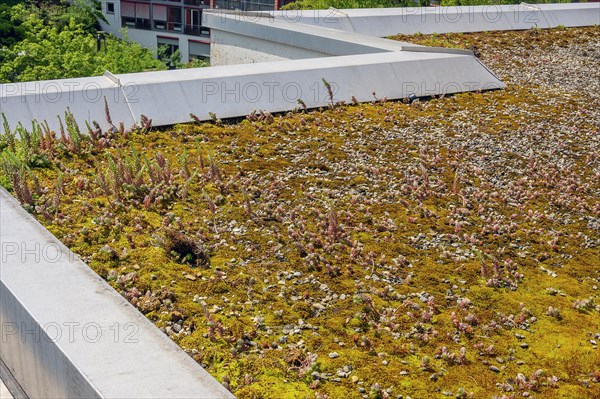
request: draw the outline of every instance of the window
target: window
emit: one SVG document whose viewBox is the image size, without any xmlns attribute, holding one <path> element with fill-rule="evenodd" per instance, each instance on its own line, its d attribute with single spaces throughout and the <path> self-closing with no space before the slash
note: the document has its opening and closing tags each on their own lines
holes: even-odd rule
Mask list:
<svg viewBox="0 0 600 399">
<path fill-rule="evenodd" d="M 137 2 L 121 1 L 121 8 L 122 26 L 140 29 L 151 29 L 150 16 L 150 5 L 146 3 Z"/>
<path fill-rule="evenodd" d="M 109 14 L 114 14 L 115 12 L 115 4 L 110 2 L 106 3 L 107 8 L 106 9 L 106 13 Z"/>
<path fill-rule="evenodd" d="M 185 5 L 200 6 L 204 5 L 207 6 L 210 4 L 210 0 L 184 0 L 184 3 Z"/>
<path fill-rule="evenodd" d="M 197 59 L 208 60 L 210 56 L 210 43 L 203 42 L 194 40 L 188 40 L 189 52 L 189 59 Z"/>
<path fill-rule="evenodd" d="M 154 22 L 154 27 L 155 29 L 164 30 L 166 29 L 167 13 L 167 7 L 163 5 L 152 5 L 153 16 Z"/>
<path fill-rule="evenodd" d="M 182 11 L 183 11 L 181 7 L 170 7 L 162 5 L 152 5 L 154 24 L 154 28 L 158 30 L 165 30 L 178 32 L 182 32 Z"/>
<path fill-rule="evenodd" d="M 179 40 L 176 38 L 157 36 L 157 45 L 159 58 L 165 61 L 171 61 L 174 55 L 179 49 Z"/>
<path fill-rule="evenodd" d="M 275 0 L 215 0 L 214 5 L 215 8 L 230 9 L 237 9 L 245 11 L 260 11 L 273 10 L 275 7 Z"/>
<path fill-rule="evenodd" d="M 182 31 L 182 9 L 179 7 L 167 7 L 167 30 L 174 31 Z"/>
<path fill-rule="evenodd" d="M 185 9 L 185 20 L 184 33 L 189 34 L 201 34 L 201 23 L 202 9 Z"/>
</svg>

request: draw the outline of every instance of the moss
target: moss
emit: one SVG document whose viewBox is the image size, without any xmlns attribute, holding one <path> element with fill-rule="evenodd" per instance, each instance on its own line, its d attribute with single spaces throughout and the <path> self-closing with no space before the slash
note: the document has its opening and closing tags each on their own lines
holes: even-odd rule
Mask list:
<svg viewBox="0 0 600 399">
<path fill-rule="evenodd" d="M 526 128 L 541 123 L 551 132 L 568 122 L 564 117 L 595 108 L 598 102 L 578 93 L 543 91 L 537 87 L 512 84 L 504 91 L 462 94 L 416 103 L 386 102 L 276 116 L 271 120 L 247 120 L 233 125 L 189 124 L 114 139 L 110 146 L 78 157 L 52 152 L 50 167 L 33 169 L 41 187 L 34 212 L 40 221 L 210 372 L 230 387 L 239 398 L 303 398 L 317 394 L 336 398 L 378 394 L 377 384 L 395 395 L 431 397 L 461 388 L 479 398 L 502 394 L 496 386 L 543 368 L 545 377 L 560 378 L 555 389 L 544 378 L 534 392 L 544 397 L 593 397 L 600 389 L 593 376 L 598 372 L 598 353 L 589 342 L 597 331 L 598 310 L 592 306 L 577 311 L 574 302 L 597 297 L 599 255 L 591 243 L 598 233 L 590 224 L 598 206 L 595 158 L 582 155 L 593 150 L 594 121 L 581 117 L 574 122 L 579 133 L 559 130 L 572 170 L 561 169 L 542 150 L 530 155 L 511 150 L 502 154 L 502 164 L 482 170 L 490 149 L 502 148 L 517 140 L 531 140 L 535 149 L 545 144 Z M 163 154 L 171 174 L 155 185 L 147 170 L 139 170 L 145 184 L 116 193 L 100 188 L 96 177 L 107 169 L 106 153 L 132 155 L 129 145 L 151 160 Z M 422 34 L 410 40 L 465 47 L 484 41 L 508 49 L 531 42 L 531 32 L 502 32 L 428 37 Z M 589 41 L 597 40 L 598 28 L 586 30 L 539 31 L 537 46 L 545 46 L 564 35 L 570 43 L 583 31 Z M 571 202 L 557 203 L 561 181 L 572 181 Z M 549 306 L 560 309 L 561 319 L 547 314 Z M 530 170 L 532 156 L 545 170 Z M 60 173 L 65 181 L 59 195 L 56 182 Z M 514 193 L 520 193 L 517 206 L 509 204 Z M 420 367 L 424 357 L 431 359 L 429 369 Z M 554 182 L 544 174 L 547 170 L 557 174 Z M 466 351 L 465 359 L 457 360 L 462 346 Z M 538 194 L 529 197 L 524 194 L 531 188 Z"/>
</svg>

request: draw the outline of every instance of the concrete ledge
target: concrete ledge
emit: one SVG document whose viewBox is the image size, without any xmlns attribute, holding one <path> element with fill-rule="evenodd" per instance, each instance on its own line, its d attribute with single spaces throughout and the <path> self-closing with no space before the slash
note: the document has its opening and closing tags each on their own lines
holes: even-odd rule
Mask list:
<svg viewBox="0 0 600 399">
<path fill-rule="evenodd" d="M 512 5 L 463 6 L 445 7 L 412 7 L 402 8 L 305 10 L 275 11 L 271 12 L 272 18 L 292 23 L 301 23 L 357 33 L 370 36 L 383 37 L 398 34 L 470 32 L 529 29 L 534 27 L 543 28 L 552 28 L 561 25 L 568 27 L 575 27 L 600 25 L 600 3 L 571 3 L 527 5 L 523 3 Z M 250 15 L 244 18 L 251 20 L 256 18 Z"/>
<path fill-rule="evenodd" d="M 0 339 L 0 357 L 29 398 L 232 398 L 234 397 L 201 367 L 37 222 L 5 191 L 0 188 Z"/>
<path fill-rule="evenodd" d="M 103 100 L 106 96 L 113 121 L 125 121 L 127 127 L 140 121 L 142 114 L 152 119 L 154 127 L 190 121 L 191 112 L 203 120 L 209 120 L 212 112 L 221 118 L 245 116 L 256 110 L 271 112 L 288 111 L 299 107 L 299 101 L 309 107 L 321 107 L 341 100 L 349 102 L 353 97 L 359 101 L 373 101 L 373 91 L 381 98 L 398 99 L 411 95 L 426 96 L 506 87 L 501 81 L 467 50 L 432 48 L 299 23 L 292 23 L 252 14 L 206 12 L 203 23 L 212 30 L 211 60 L 213 67 L 208 68 L 129 74 L 91 78 L 8 85 L 0 85 L 0 109 L 13 127 L 19 122 L 30 123 L 35 117 L 38 121 L 47 120 L 51 129 L 58 131 L 58 116 L 69 106 L 80 123 L 96 121 L 106 128 Z M 330 83 L 335 97 L 330 98 L 322 79 Z"/>
<path fill-rule="evenodd" d="M 237 50 L 251 50 L 265 55 L 261 61 L 268 61 L 266 55 L 273 55 L 281 59 L 300 59 L 331 56 L 377 53 L 391 51 L 401 51 L 405 46 L 412 47 L 423 47 L 408 43 L 394 41 L 332 29 L 326 27 L 295 23 L 252 15 L 248 17 L 245 13 L 222 13 L 216 10 L 203 13 L 203 25 L 211 28 L 211 65 L 227 65 L 253 62 L 242 54 L 235 59 L 232 55 L 226 61 L 220 53 L 221 46 L 234 44 Z"/>
<path fill-rule="evenodd" d="M 298 100 L 304 101 L 308 107 L 326 106 L 331 101 L 321 79 L 326 79 L 334 89 L 334 100 L 350 101 L 353 96 L 360 101 L 373 101 L 372 91 L 389 99 L 405 98 L 411 94 L 421 96 L 503 88 L 504 84 L 473 56 L 453 53 L 402 51 L 360 55 L 343 56 L 194 69 L 118 75 L 120 85 L 134 89 L 131 95 L 110 105 L 110 111 L 115 122 L 120 118 L 138 121 L 142 114 L 152 118 L 155 127 L 190 121 L 190 113 L 197 115 L 200 119 L 209 120 L 211 111 L 221 118 L 245 116 L 255 110 L 274 112 L 287 111 L 299 107 Z M 64 94 L 63 101 L 56 103 L 45 101 L 42 94 L 34 103 L 27 103 L 27 110 L 40 109 L 40 114 L 49 121 L 50 127 L 58 131 L 58 118 L 51 116 L 60 114 L 72 104 Z M 103 102 L 77 103 L 82 112 L 74 114 L 79 123 L 95 120 L 106 127 Z M 29 124 L 32 116 L 21 111 L 23 106 L 18 98 L 7 105 L 0 100 L 0 109 L 13 127 L 20 121 Z M 114 88 L 109 88 L 106 93 L 114 93 Z"/>
<path fill-rule="evenodd" d="M 35 120 L 41 123 L 47 121 L 51 128 L 59 132 L 59 116 L 65 122 L 64 113 L 69 109 L 81 124 L 86 120 L 90 123 L 95 120 L 105 125 L 104 99 L 105 97 L 115 123 L 124 122 L 127 127 L 133 125 L 137 119 L 132 115 L 127 99 L 135 95 L 136 87 L 120 85 L 106 76 L 94 77 L 30 82 L 7 84 L 0 84 L 0 113 L 4 113 L 13 129 L 19 121 L 27 127 Z"/>
<path fill-rule="evenodd" d="M 373 101 L 373 91 L 380 97 L 392 99 L 404 98 L 412 94 L 423 96 L 445 93 L 503 88 L 504 84 L 480 64 L 476 57 L 453 54 L 400 52 L 385 53 L 262 63 L 216 67 L 192 71 L 172 71 L 167 74 L 155 74 L 139 77 L 134 75 L 120 75 L 122 82 L 136 82 L 140 98 L 174 99 L 163 103 L 151 103 L 141 102 L 132 105 L 135 113 L 145 112 L 160 124 L 170 124 L 189 120 L 189 113 L 194 113 L 201 119 L 210 119 L 209 112 L 214 112 L 221 118 L 244 116 L 255 110 L 266 110 L 270 112 L 286 111 L 299 107 L 298 98 L 309 107 L 326 106 L 331 101 L 321 79 L 331 83 L 334 93 L 334 101 L 342 100 L 350 101 L 353 96 L 360 102 Z"/>
<path fill-rule="evenodd" d="M 426 47 L 405 42 L 396 41 L 318 26 L 287 22 L 283 20 L 253 16 L 247 19 L 245 14 L 222 13 L 214 11 L 203 13 L 203 24 L 211 29 L 212 34 L 211 55 L 211 65 L 224 65 L 292 59 L 302 59 L 319 57 L 406 51 L 433 52 L 472 55 L 470 50 Z"/>
</svg>

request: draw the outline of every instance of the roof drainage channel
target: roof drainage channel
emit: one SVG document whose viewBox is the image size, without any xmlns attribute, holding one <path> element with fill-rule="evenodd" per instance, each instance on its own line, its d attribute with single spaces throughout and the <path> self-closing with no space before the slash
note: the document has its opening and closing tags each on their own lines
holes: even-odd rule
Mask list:
<svg viewBox="0 0 600 399">
<path fill-rule="evenodd" d="M 226 389 L 62 244 L 30 215 L 4 190 L 0 188 L 0 244 L 3 252 L 0 262 L 0 322 L 3 328 L 0 355 L 8 370 L 29 397 L 82 398 L 234 398 Z"/>
</svg>

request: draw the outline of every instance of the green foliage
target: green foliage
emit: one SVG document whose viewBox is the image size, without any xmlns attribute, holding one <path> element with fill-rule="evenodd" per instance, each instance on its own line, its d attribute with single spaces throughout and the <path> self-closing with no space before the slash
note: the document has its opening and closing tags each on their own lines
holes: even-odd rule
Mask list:
<svg viewBox="0 0 600 399">
<path fill-rule="evenodd" d="M 22 39 L 26 30 L 22 26 L 23 21 L 19 18 L 14 16 L 11 11 L 11 6 L 2 2 L 0 5 L 0 62 L 2 62 L 2 48 L 10 46 Z"/>
<path fill-rule="evenodd" d="M 169 67 L 174 69 L 191 68 L 198 68 L 207 67 L 211 65 L 207 60 L 201 59 L 193 59 L 187 63 L 183 63 L 181 60 L 181 53 L 179 49 L 172 52 L 169 46 L 165 45 L 158 47 L 157 52 L 157 57 Z"/>
<path fill-rule="evenodd" d="M 160 45 L 157 50 L 157 54 L 158 58 L 164 62 L 169 66 L 175 68 L 181 68 L 184 66 L 181 60 L 181 53 L 179 49 L 178 49 L 173 52 L 170 51 L 170 47 L 166 45 Z"/>
<path fill-rule="evenodd" d="M 199 68 L 206 67 L 210 66 L 210 64 L 207 60 L 201 59 L 193 59 L 184 66 L 187 68 Z"/>
<path fill-rule="evenodd" d="M 0 83 L 67 78 L 100 75 L 106 70 L 116 73 L 123 73 L 162 69 L 166 66 L 154 57 L 153 53 L 128 39 L 122 40 L 110 35 L 106 37 L 101 50 L 97 51 L 96 33 L 98 14 L 95 1 L 78 0 L 69 5 L 56 4 L 61 2 L 43 1 L 36 5 L 18 4 L 11 7 L 0 7 L 0 44 L 5 45 L 0 50 Z M 3 22 L 10 20 L 12 25 Z"/>
</svg>

